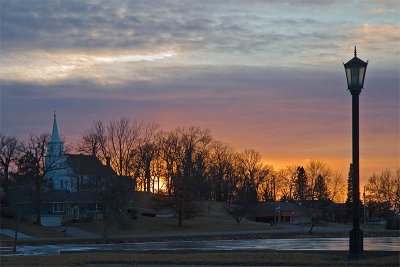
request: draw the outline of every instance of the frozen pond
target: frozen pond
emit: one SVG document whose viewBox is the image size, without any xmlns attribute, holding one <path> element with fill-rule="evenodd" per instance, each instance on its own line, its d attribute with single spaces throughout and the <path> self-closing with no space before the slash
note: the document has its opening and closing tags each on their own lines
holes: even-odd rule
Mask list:
<svg viewBox="0 0 400 267">
<path fill-rule="evenodd" d="M 54 245 L 32 246 L 17 246 L 17 254 L 4 254 L 0 256 L 25 255 L 50 255 L 59 254 L 63 252 L 84 251 L 109 251 L 113 250 L 139 252 L 161 252 L 185 250 L 208 251 L 252 250 L 303 250 L 307 251 L 314 250 L 337 251 L 348 251 L 349 238 L 304 238 L 300 239 L 263 239 L 241 240 L 218 240 L 196 241 L 179 241 L 157 242 L 124 243 L 108 244 L 90 244 L 80 245 L 68 244 Z M 400 237 L 375 237 L 373 238 L 364 238 L 364 251 L 400 251 Z M 0 247 L 4 251 L 11 251 L 12 247 Z"/>
</svg>

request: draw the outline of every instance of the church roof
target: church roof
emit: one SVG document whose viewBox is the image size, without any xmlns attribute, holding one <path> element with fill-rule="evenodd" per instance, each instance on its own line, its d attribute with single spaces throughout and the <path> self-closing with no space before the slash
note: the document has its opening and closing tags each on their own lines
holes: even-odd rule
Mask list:
<svg viewBox="0 0 400 267">
<path fill-rule="evenodd" d="M 117 176 L 110 166 L 104 165 L 102 163 L 97 157 L 92 155 L 74 154 L 65 154 L 67 163 L 70 168 L 77 174 L 84 176 L 106 176 L 104 175 Z"/>
<path fill-rule="evenodd" d="M 58 131 L 56 116 L 56 114 L 54 111 L 54 115 L 53 126 L 52 133 L 50 143 L 62 143 L 64 142 L 60 139 Z"/>
</svg>

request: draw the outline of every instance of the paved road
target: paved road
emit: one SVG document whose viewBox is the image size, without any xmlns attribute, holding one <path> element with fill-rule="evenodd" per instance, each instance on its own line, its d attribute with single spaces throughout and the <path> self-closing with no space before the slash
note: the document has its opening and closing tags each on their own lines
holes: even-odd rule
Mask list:
<svg viewBox="0 0 400 267">
<path fill-rule="evenodd" d="M 130 243 L 102 244 L 87 244 L 79 245 L 67 244 L 53 245 L 31 246 L 20 246 L 17 248 L 19 255 L 55 255 L 61 253 L 93 251 L 118 251 L 141 252 L 161 252 L 184 251 L 230 251 L 263 250 L 299 250 L 308 251 L 312 250 L 335 251 L 348 251 L 348 238 L 303 238 L 301 239 L 263 239 L 241 240 L 213 240 L 191 241 L 146 242 Z M 364 251 L 399 251 L 400 241 L 400 237 L 375 237 L 373 238 L 364 238 Z M 1 247 L 0 250 L 10 250 L 10 247 Z"/>
</svg>

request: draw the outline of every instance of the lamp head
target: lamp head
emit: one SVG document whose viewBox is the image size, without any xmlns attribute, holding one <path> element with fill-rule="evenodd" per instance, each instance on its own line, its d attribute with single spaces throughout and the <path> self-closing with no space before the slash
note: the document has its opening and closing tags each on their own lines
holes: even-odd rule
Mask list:
<svg viewBox="0 0 400 267">
<path fill-rule="evenodd" d="M 347 79 L 348 89 L 351 93 L 352 94 L 360 94 L 363 87 L 365 76 L 366 69 L 369 61 L 365 62 L 357 57 L 357 52 L 355 46 L 354 52 L 354 56 L 351 60 L 346 63 L 344 63 L 344 66 L 346 74 Z"/>
</svg>

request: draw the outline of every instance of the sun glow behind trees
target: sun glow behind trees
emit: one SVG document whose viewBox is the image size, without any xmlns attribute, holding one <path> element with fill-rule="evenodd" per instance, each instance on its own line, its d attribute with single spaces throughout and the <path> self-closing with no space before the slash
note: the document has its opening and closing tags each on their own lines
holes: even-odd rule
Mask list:
<svg viewBox="0 0 400 267">
<path fill-rule="evenodd" d="M 97 120 L 83 135 L 82 139 L 77 147 L 79 151 L 95 155 L 105 163 L 107 157 L 111 158 L 110 162 L 117 174 L 134 177 L 138 190 L 149 192 L 163 192 L 169 195 L 173 194 L 178 186 L 190 187 L 189 191 L 196 193 L 198 197 L 220 201 L 230 201 L 238 188 L 242 188 L 251 201 L 262 201 L 295 200 L 295 186 L 297 174 L 297 166 L 289 166 L 279 169 L 264 161 L 261 154 L 254 149 L 236 150 L 229 145 L 214 139 L 209 131 L 194 127 L 187 128 L 183 127 L 165 131 L 159 128 L 158 124 L 139 122 L 124 118 L 106 123 Z M 308 176 L 307 183 L 308 193 L 304 196 L 304 200 L 315 200 L 320 193 L 315 191 L 317 178 L 326 185 L 329 198 L 333 201 L 340 202 L 344 201 L 345 183 L 342 175 L 337 171 L 332 170 L 325 162 L 318 160 L 310 160 L 305 167 Z"/>
<path fill-rule="evenodd" d="M 231 203 L 265 201 L 315 201 L 328 199 L 334 202 L 343 202 L 346 189 L 345 181 L 341 173 L 332 169 L 324 160 L 309 160 L 307 164 L 289 165 L 283 168 L 277 168 L 262 159 L 262 155 L 254 149 L 236 150 L 228 144 L 214 139 L 209 131 L 196 127 L 182 127 L 166 131 L 162 130 L 158 124 L 141 122 L 122 117 L 122 118 L 104 123 L 100 121 L 94 122 L 90 128 L 85 131 L 80 142 L 74 145 L 66 144 L 72 149 L 68 152 L 91 154 L 96 155 L 105 165 L 109 156 L 112 166 L 118 175 L 131 177 L 135 180 L 137 190 L 152 193 L 160 193 L 172 196 L 191 196 L 191 199 L 205 199 Z M 399 169 L 394 176 L 389 170 L 385 170 L 380 176 L 374 174 L 370 177 L 367 187 L 367 199 L 372 203 L 386 203 L 391 210 L 398 209 L 399 187 Z M 20 145 L 19 140 L 2 136 L 0 157 L 6 157 L 9 146 Z M 14 155 L 9 165 L 1 164 L 2 174 L 6 174 L 6 166 L 15 165 L 19 157 Z M 19 169 L 12 169 L 12 178 Z M 8 179 L 5 183 L 12 183 L 13 179 Z M 379 207 L 373 212 L 379 212 Z"/>
</svg>

